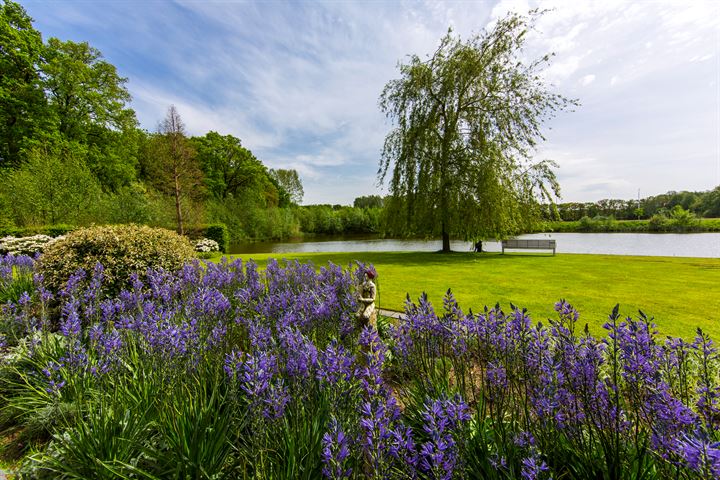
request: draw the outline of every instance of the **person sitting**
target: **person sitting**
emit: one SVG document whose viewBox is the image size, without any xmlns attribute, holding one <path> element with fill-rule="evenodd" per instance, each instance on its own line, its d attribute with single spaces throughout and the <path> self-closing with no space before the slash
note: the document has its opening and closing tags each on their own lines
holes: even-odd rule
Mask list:
<svg viewBox="0 0 720 480">
<path fill-rule="evenodd" d="M 479 253 L 483 252 L 482 251 L 482 242 L 483 241 L 479 240 L 475 243 L 474 248 L 474 252 Z"/>
</svg>

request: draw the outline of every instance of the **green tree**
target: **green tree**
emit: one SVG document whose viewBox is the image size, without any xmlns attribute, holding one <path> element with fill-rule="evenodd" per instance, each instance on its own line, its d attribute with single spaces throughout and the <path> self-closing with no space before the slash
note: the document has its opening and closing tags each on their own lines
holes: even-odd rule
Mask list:
<svg viewBox="0 0 720 480">
<path fill-rule="evenodd" d="M 103 60 L 102 53 L 85 42 L 62 41 L 56 38 L 50 38 L 45 49 L 45 63 L 42 68 L 44 84 L 50 105 L 57 121 L 59 131 L 67 138 L 73 140 L 86 140 L 91 125 L 104 127 L 108 129 L 122 130 L 136 125 L 134 111 L 126 106 L 131 97 L 125 86 L 127 79 L 119 76 L 115 66 Z"/>
<path fill-rule="evenodd" d="M 384 203 L 382 197 L 378 195 L 370 195 L 368 196 L 363 196 L 355 198 L 353 204 L 355 208 L 382 208 Z"/>
<path fill-rule="evenodd" d="M 716 186 L 713 190 L 704 193 L 701 201 L 698 207 L 703 217 L 714 218 L 720 217 L 720 186 Z"/>
<path fill-rule="evenodd" d="M 11 211 L 14 222 L 18 225 L 45 225 L 61 223 L 80 224 L 93 218 L 93 212 L 101 197 L 101 189 L 95 177 L 84 163 L 83 157 L 86 153 L 83 147 L 75 143 L 61 142 L 31 149 L 21 167 L 7 173 L 0 186 L 6 205 Z"/>
<path fill-rule="evenodd" d="M 165 119 L 159 124 L 159 133 L 150 140 L 146 171 L 150 180 L 160 191 L 171 196 L 174 201 L 177 230 L 179 234 L 184 235 L 183 212 L 183 199 L 193 200 L 201 196 L 202 192 L 203 177 L 196 158 L 195 151 L 186 136 L 183 122 L 175 106 L 171 105 L 168 109 Z"/>
<path fill-rule="evenodd" d="M 144 139 L 144 134 L 136 128 L 137 123 L 134 111 L 127 106 L 131 98 L 125 86 L 127 79 L 120 76 L 115 66 L 104 60 L 101 52 L 84 42 L 78 43 L 50 38 L 45 48 L 45 61 L 42 66 L 42 78 L 52 116 L 58 132 L 67 140 L 80 142 L 88 146 L 87 165 L 107 190 L 116 191 L 136 180 L 138 151 Z"/>
<path fill-rule="evenodd" d="M 293 169 L 270 169 L 270 175 L 274 178 L 281 188 L 287 192 L 292 202 L 298 204 L 301 202 L 304 195 L 303 187 L 297 171 Z"/>
<path fill-rule="evenodd" d="M 21 5 L 11 1 L 3 1 L 0 7 L 0 166 L 18 166 L 20 162 L 20 152 L 26 139 L 36 137 L 43 129 L 48 127 L 48 112 L 39 71 L 43 50 L 41 34 L 33 28 L 32 21 Z"/>
<path fill-rule="evenodd" d="M 266 167 L 247 149 L 242 146 L 241 140 L 231 135 L 222 136 L 216 132 L 212 131 L 201 137 L 193 137 L 192 142 L 197 152 L 197 158 L 203 171 L 206 185 L 210 193 L 217 199 L 224 200 L 231 196 L 235 196 L 243 190 L 250 188 L 260 188 L 268 174 Z"/>
<path fill-rule="evenodd" d="M 532 154 L 543 137 L 540 130 L 543 122 L 555 112 L 577 102 L 548 91 L 539 73 L 552 56 L 546 55 L 529 63 L 523 62 L 522 51 L 537 14 L 533 13 L 528 17 L 512 14 L 498 21 L 494 28 L 463 42 L 450 32 L 443 38 L 434 54 L 426 60 L 414 55 L 400 67 L 401 77 L 386 84 L 380 99 L 380 108 L 397 125 L 386 137 L 379 173 L 381 183 L 391 173 L 389 183 L 392 196 L 386 205 L 394 228 L 408 234 L 438 235 L 442 237 L 442 251 L 450 251 L 450 236 L 471 239 L 495 237 L 502 238 L 522 231 L 538 220 L 541 200 L 552 202 L 559 189 L 550 161 L 532 162 Z"/>
</svg>

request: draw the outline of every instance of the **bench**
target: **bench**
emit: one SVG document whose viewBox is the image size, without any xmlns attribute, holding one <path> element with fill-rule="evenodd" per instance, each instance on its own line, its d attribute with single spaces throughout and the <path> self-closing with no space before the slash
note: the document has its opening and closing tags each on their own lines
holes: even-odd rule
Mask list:
<svg viewBox="0 0 720 480">
<path fill-rule="evenodd" d="M 527 249 L 548 250 L 552 250 L 554 256 L 555 255 L 556 245 L 556 240 L 536 239 L 511 239 L 511 240 L 502 240 L 502 252 L 504 255 L 505 249 Z"/>
</svg>

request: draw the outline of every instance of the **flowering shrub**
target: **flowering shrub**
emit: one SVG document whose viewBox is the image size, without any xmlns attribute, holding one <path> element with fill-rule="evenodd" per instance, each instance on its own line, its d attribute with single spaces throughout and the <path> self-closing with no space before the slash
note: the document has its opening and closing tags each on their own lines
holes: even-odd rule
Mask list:
<svg viewBox="0 0 720 480">
<path fill-rule="evenodd" d="M 533 323 L 525 310 L 492 308 L 477 314 L 465 314 L 449 292 L 439 315 L 424 296 L 417 304 L 408 301 L 405 316 L 384 339 L 369 327 L 359 332 L 355 321 L 357 280 L 368 267 L 344 270 L 332 264 L 325 267 L 269 261 L 265 272 L 238 260 L 232 263 L 189 263 L 178 271 L 154 270 L 132 275 L 130 284 L 118 293 L 106 289 L 103 265 L 72 275 L 60 291 L 51 293 L 37 275 L 31 292 L 3 307 L 0 324 L 13 326 L 16 339 L 5 339 L 5 359 L 0 365 L 0 392 L 5 402 L 2 412 L 7 424 L 25 427 L 23 443 L 50 439 L 22 463 L 27 477 L 76 478 L 445 478 L 717 478 L 720 471 L 720 421 L 719 352 L 702 331 L 691 344 L 679 339 L 659 340 L 649 318 L 620 319 L 616 309 L 606 326 L 608 335 L 600 340 L 576 329 L 579 314 L 563 300 L 555 306 L 559 317 L 545 326 Z M 55 326 L 47 315 L 50 303 L 59 304 L 60 320 Z"/>
<path fill-rule="evenodd" d="M 201 239 L 194 242 L 194 247 L 196 252 L 207 253 L 220 251 L 219 244 L 214 240 L 206 238 Z"/>
<path fill-rule="evenodd" d="M 64 288 L 69 279 L 81 268 L 89 277 L 99 262 L 102 266 L 103 288 L 116 293 L 128 285 L 132 274 L 137 273 L 143 281 L 148 268 L 161 268 L 171 272 L 182 268 L 183 264 L 194 257 L 194 249 L 188 240 L 169 230 L 133 225 L 110 225 L 79 229 L 70 233 L 62 240 L 54 243 L 46 249 L 39 263 L 39 272 L 44 275 L 45 284 L 51 291 L 58 292 Z"/>
<path fill-rule="evenodd" d="M 53 237 L 46 235 L 39 234 L 34 236 L 22 237 L 7 236 L 0 239 L 0 254 L 31 255 L 42 253 L 50 245 L 57 241 L 64 239 L 64 236 Z"/>
</svg>

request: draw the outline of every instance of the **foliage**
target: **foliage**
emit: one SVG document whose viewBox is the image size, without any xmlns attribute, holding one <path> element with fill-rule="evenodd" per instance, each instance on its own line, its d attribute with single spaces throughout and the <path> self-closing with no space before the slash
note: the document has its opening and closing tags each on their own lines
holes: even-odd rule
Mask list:
<svg viewBox="0 0 720 480">
<path fill-rule="evenodd" d="M 396 218 L 395 230 L 406 233 L 443 236 L 443 251 L 450 251 L 449 239 L 503 238 L 529 228 L 539 216 L 539 201 L 551 201 L 559 189 L 552 168 L 555 164 L 549 161 L 531 162 L 532 154 L 542 137 L 541 124 L 555 113 L 576 102 L 549 92 L 540 74 L 551 55 L 526 63 L 523 54 L 527 34 L 539 14 L 535 13 L 528 18 L 513 13 L 499 20 L 492 29 L 464 42 L 449 32 L 429 59 L 423 60 L 414 54 L 407 64 L 400 64 L 401 78 L 387 83 L 380 99 L 380 107 L 397 125 L 386 137 L 379 173 L 382 182 L 390 173 L 389 185 L 392 195 L 387 204 L 391 220 Z"/>
<path fill-rule="evenodd" d="M 297 171 L 293 169 L 270 169 L 269 173 L 271 176 L 279 185 L 284 191 L 288 193 L 290 199 L 293 203 L 297 204 L 301 203 L 304 193 L 303 187 Z"/>
<path fill-rule="evenodd" d="M 323 234 L 379 233 L 382 229 L 380 208 L 341 207 L 335 208 L 328 205 L 312 205 L 301 207 L 294 211 L 300 224 L 300 228 L 304 233 Z"/>
<path fill-rule="evenodd" d="M 125 106 L 130 99 L 130 95 L 124 85 L 128 80 L 119 76 L 115 67 L 102 59 L 102 54 L 86 42 L 79 43 L 50 38 L 45 49 L 45 62 L 42 67 L 44 84 L 49 103 L 58 123 L 59 132 L 68 140 L 83 140 L 90 127 L 101 127 L 109 129 L 121 130 L 135 125 L 134 112 Z"/>
<path fill-rule="evenodd" d="M 703 217 L 720 218 L 720 185 L 712 190 L 704 194 L 699 202 L 699 210 L 698 214 Z"/>
<path fill-rule="evenodd" d="M 617 222 L 614 217 L 604 217 L 599 215 L 591 219 L 586 216 L 581 218 L 579 222 L 579 230 L 586 232 L 605 232 L 614 231 L 616 228 Z"/>
<path fill-rule="evenodd" d="M 371 195 L 367 196 L 363 196 L 355 198 L 353 204 L 354 208 L 382 208 L 384 205 L 384 201 L 382 197 L 378 195 Z"/>
<path fill-rule="evenodd" d="M 55 292 L 62 290 L 70 280 L 77 281 L 85 277 L 90 278 L 99 263 L 104 267 L 101 274 L 104 284 L 111 292 L 116 292 L 129 285 L 132 278 L 144 279 L 149 268 L 161 268 L 171 272 L 180 268 L 184 263 L 194 256 L 194 249 L 186 239 L 168 230 L 132 225 L 119 225 L 83 228 L 73 231 L 62 240 L 54 243 L 46 249 L 40 261 L 39 269 L 45 280 L 46 285 Z M 78 278 L 77 271 L 82 270 Z"/>
<path fill-rule="evenodd" d="M 563 221 L 545 222 L 537 228 L 534 232 L 632 232 L 636 233 L 645 232 L 720 232 L 720 219 L 708 218 L 701 218 L 689 225 L 684 227 L 674 224 L 664 215 L 656 214 L 649 220 L 617 220 L 612 222 L 605 220 L 597 223 L 591 218 L 582 221 Z"/>
<path fill-rule="evenodd" d="M 562 299 L 555 306 L 555 318 L 547 326 L 534 323 L 526 309 L 485 308 L 478 314 L 464 313 L 449 290 L 438 314 L 423 294 L 417 304 L 407 300 L 405 315 L 382 339 L 373 329 L 359 330 L 355 320 L 357 282 L 366 265 L 344 270 L 332 264 L 316 270 L 311 264 L 269 262 L 263 273 L 253 263 L 194 264 L 174 273 L 157 270 L 119 294 L 98 298 L 104 279 L 70 286 L 56 298 L 62 312 L 59 333 L 49 332 L 43 306 L 51 299 L 41 283 L 27 300 L 3 311 L 0 321 L 27 325 L 27 339 L 10 348 L 0 368 L 0 391 L 6 428 L 23 425 L 45 435 L 50 443 L 36 443 L 35 452 L 23 460 L 20 473 L 29 478 L 433 478 L 648 478 L 711 479 L 720 474 L 720 354 L 708 336 L 699 330 L 693 342 L 658 338 L 649 316 L 622 319 L 615 307 L 600 338 L 581 331 L 578 312 Z"/>
<path fill-rule="evenodd" d="M 667 215 L 674 207 L 679 206 L 699 217 L 715 218 L 720 216 L 720 185 L 712 190 L 704 192 L 672 191 L 662 194 L 645 198 L 628 200 L 612 199 L 605 199 L 594 202 L 575 202 L 559 203 L 557 206 L 561 219 L 567 221 L 579 221 L 583 216 L 594 217 L 599 215 L 604 216 L 612 216 L 619 220 L 640 219 L 649 219 L 655 215 Z"/>
<path fill-rule="evenodd" d="M 267 169 L 250 151 L 242 146 L 241 140 L 231 135 L 222 136 L 216 132 L 212 131 L 201 137 L 194 137 L 190 140 L 197 152 L 197 158 L 204 175 L 204 181 L 209 191 L 215 198 L 220 199 L 236 196 L 245 189 L 262 188 L 266 187 L 264 181 L 268 174 Z"/>
<path fill-rule="evenodd" d="M 33 28 L 31 19 L 21 5 L 12 1 L 3 0 L 0 6 L 0 78 L 0 167 L 17 166 L 20 162 L 20 152 L 28 138 L 36 137 L 47 125 L 47 105 L 43 91 L 41 78 L 37 69 L 42 60 L 43 48 L 41 34 Z"/>
<path fill-rule="evenodd" d="M 65 235 L 75 229 L 77 227 L 67 224 L 56 224 L 58 225 L 53 225 L 30 227 L 0 227 L 0 236 L 7 236 L 24 237 L 38 235 L 46 235 L 52 237 Z"/>
<path fill-rule="evenodd" d="M 230 235 L 227 226 L 221 223 L 216 223 L 214 224 L 210 224 L 191 227 L 188 230 L 188 236 L 193 239 L 208 239 L 213 240 L 217 244 L 219 251 L 225 253 L 229 251 Z"/>
<path fill-rule="evenodd" d="M 26 160 L 20 168 L 7 172 L 0 188 L 0 195 L 8 199 L 8 207 L 15 224 L 23 226 L 36 225 L 45 225 L 61 223 L 80 224 L 92 217 L 92 211 L 98 204 L 102 191 L 96 178 L 83 162 L 84 152 L 82 146 L 72 143 L 63 142 L 38 146 L 29 151 Z"/>
</svg>

